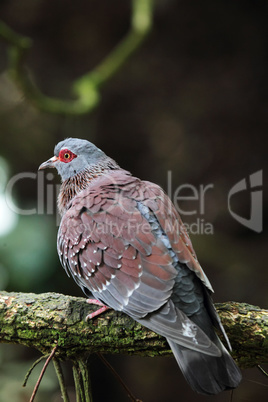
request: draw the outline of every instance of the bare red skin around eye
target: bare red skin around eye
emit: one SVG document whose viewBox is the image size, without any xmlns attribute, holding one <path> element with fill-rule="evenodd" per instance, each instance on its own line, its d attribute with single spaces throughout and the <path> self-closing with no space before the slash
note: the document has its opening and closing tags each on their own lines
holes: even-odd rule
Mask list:
<svg viewBox="0 0 268 402">
<path fill-rule="evenodd" d="M 69 150 L 67 149 L 62 149 L 59 154 L 58 158 L 61 162 L 68 163 L 72 161 L 73 159 L 77 157 L 78 156 Z"/>
</svg>

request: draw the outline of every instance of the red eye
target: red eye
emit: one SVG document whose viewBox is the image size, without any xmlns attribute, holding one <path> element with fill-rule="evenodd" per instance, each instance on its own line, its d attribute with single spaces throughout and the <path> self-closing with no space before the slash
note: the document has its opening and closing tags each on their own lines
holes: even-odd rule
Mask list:
<svg viewBox="0 0 268 402">
<path fill-rule="evenodd" d="M 67 149 L 62 149 L 59 154 L 59 160 L 62 162 L 66 163 L 70 162 L 75 158 L 78 156 L 74 154 L 74 153 Z"/>
</svg>

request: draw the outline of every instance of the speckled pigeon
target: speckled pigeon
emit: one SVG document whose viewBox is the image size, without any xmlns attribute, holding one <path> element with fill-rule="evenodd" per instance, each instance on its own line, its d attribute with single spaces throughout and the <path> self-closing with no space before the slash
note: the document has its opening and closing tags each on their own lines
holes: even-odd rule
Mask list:
<svg viewBox="0 0 268 402">
<path fill-rule="evenodd" d="M 223 333 L 229 348 L 229 342 L 211 299 L 212 286 L 198 262 L 190 240 L 180 217 L 170 199 L 158 185 L 134 177 L 127 171 L 120 168 L 118 164 L 93 144 L 85 140 L 73 138 L 69 138 L 56 144 L 53 157 L 42 164 L 39 168 L 55 167 L 61 176 L 62 184 L 58 200 L 58 207 L 62 217 L 58 235 L 58 252 L 61 262 L 67 273 L 71 275 L 87 296 L 93 296 L 102 307 L 98 312 L 102 311 L 109 307 L 125 313 L 143 325 L 166 338 L 186 379 L 194 390 L 203 394 L 216 394 L 224 390 L 236 388 L 241 379 L 241 374 L 232 358 L 215 333 L 215 327 Z"/>
</svg>

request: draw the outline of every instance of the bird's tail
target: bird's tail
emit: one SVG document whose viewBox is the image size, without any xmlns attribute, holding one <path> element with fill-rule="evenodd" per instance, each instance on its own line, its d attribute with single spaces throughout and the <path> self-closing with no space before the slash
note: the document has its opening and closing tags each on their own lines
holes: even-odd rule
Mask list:
<svg viewBox="0 0 268 402">
<path fill-rule="evenodd" d="M 232 358 L 218 338 L 217 345 L 223 353 L 220 357 L 212 356 L 204 354 L 199 351 L 192 350 L 179 345 L 176 343 L 167 339 L 180 368 L 185 378 L 192 388 L 195 391 L 202 394 L 216 394 L 225 390 L 236 388 L 241 380 L 242 377 L 239 369 Z"/>
</svg>

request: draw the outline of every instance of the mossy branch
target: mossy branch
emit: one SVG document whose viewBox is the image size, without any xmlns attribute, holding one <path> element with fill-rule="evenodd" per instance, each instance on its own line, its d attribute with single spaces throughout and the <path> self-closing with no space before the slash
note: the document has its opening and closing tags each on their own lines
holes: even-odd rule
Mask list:
<svg viewBox="0 0 268 402">
<path fill-rule="evenodd" d="M 41 353 L 46 354 L 50 353 L 54 346 L 58 345 L 55 357 L 60 360 L 69 360 L 76 361 L 93 353 L 126 354 L 133 354 L 145 356 L 167 355 L 171 353 L 165 339 L 140 325 L 124 314 L 110 310 L 86 323 L 85 317 L 96 308 L 86 303 L 85 299 L 53 293 L 33 294 L 0 292 L 0 342 L 21 344 L 38 349 Z M 251 367 L 268 362 L 268 311 L 243 303 L 228 302 L 215 305 L 225 327 L 233 348 L 233 354 L 240 367 Z"/>
<path fill-rule="evenodd" d="M 58 114 L 77 115 L 85 114 L 90 112 L 98 105 L 100 98 L 100 88 L 106 82 L 121 68 L 132 54 L 138 49 L 150 30 L 152 23 L 153 0 L 132 0 L 132 12 L 129 31 L 119 44 L 114 48 L 94 70 L 85 74 L 74 81 L 71 86 L 70 93 L 75 96 L 75 100 L 65 100 L 53 98 L 42 94 L 38 87 L 34 84 L 25 66 L 25 61 L 32 46 L 32 42 L 29 38 L 20 36 L 4 23 L 0 21 L 0 37 L 8 43 L 9 47 L 9 71 L 12 78 L 21 90 L 24 96 L 39 109 L 46 112 Z"/>
</svg>

